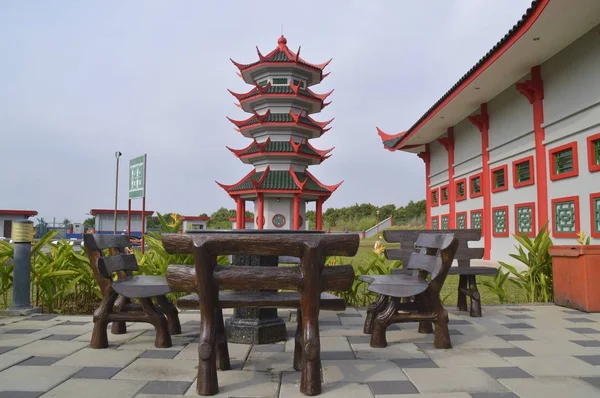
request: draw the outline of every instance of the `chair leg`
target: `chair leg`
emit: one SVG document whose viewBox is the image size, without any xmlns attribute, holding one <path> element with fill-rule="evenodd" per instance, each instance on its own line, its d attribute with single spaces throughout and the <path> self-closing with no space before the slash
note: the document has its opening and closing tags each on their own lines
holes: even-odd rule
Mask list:
<svg viewBox="0 0 600 398">
<path fill-rule="evenodd" d="M 231 366 L 224 323 L 222 308 L 215 308 L 216 332 L 216 345 L 217 367 L 220 370 L 231 370 Z"/>
<path fill-rule="evenodd" d="M 468 280 L 471 302 L 470 317 L 481 317 L 482 315 L 480 294 L 477 287 L 476 280 L 476 275 L 469 275 Z"/>
<path fill-rule="evenodd" d="M 388 301 L 388 305 L 377 316 L 374 321 L 373 326 L 371 337 L 370 346 L 376 348 L 382 348 L 387 346 L 386 331 L 388 327 L 392 322 L 392 319 L 396 313 L 399 303 L 398 298 L 391 297 Z"/>
<path fill-rule="evenodd" d="M 157 311 L 151 298 L 142 298 L 141 301 L 144 312 L 148 318 L 148 321 L 154 326 L 156 334 L 155 341 L 155 347 L 160 348 L 168 348 L 172 346 L 171 337 L 169 333 L 167 320 L 163 314 Z"/>
<path fill-rule="evenodd" d="M 368 308 L 363 330 L 363 334 L 371 334 L 373 329 L 373 321 L 382 310 L 386 307 L 388 300 L 388 296 L 380 295 L 376 301 L 371 304 Z"/>
<path fill-rule="evenodd" d="M 181 334 L 181 327 L 180 322 L 178 316 L 178 311 L 174 305 L 168 300 L 166 296 L 162 295 L 156 297 L 157 303 L 159 307 L 162 311 L 166 317 L 168 322 L 169 331 L 171 335 L 176 335 Z"/>
<path fill-rule="evenodd" d="M 297 371 L 302 370 L 302 339 L 303 335 L 302 322 L 302 312 L 299 308 L 296 313 L 297 321 L 297 327 L 295 335 L 295 344 L 294 351 L 293 368 Z"/>
<path fill-rule="evenodd" d="M 435 324 L 434 347 L 440 349 L 447 349 L 452 347 L 450 337 L 448 326 L 449 319 L 448 314 L 446 310 L 442 308 L 438 313 L 437 320 Z"/>
<path fill-rule="evenodd" d="M 432 323 L 427 321 L 419 322 L 418 333 L 425 334 L 430 334 L 434 333 L 434 331 Z M 420 295 L 415 297 L 415 301 L 419 309 L 419 312 L 423 313 L 428 312 L 427 303 L 424 296 Z"/>
<path fill-rule="evenodd" d="M 466 311 L 468 310 L 467 305 L 467 296 L 466 294 L 468 281 L 468 277 L 465 275 L 459 275 L 458 294 L 457 306 L 460 312 L 461 311 Z"/>
<path fill-rule="evenodd" d="M 94 313 L 93 319 L 94 325 L 90 345 L 94 349 L 102 349 L 108 347 L 108 342 L 107 329 L 109 321 L 109 316 L 113 311 L 114 304 L 117 299 L 118 294 L 111 289 L 111 290 L 107 296 L 103 297 L 100 305 Z"/>
<path fill-rule="evenodd" d="M 111 329 L 111 334 L 119 335 L 120 334 L 126 334 L 127 332 L 126 325 L 126 321 L 116 321 L 112 322 Z M 119 295 L 114 305 L 115 312 L 121 312 L 131 301 L 129 298 Z"/>
</svg>

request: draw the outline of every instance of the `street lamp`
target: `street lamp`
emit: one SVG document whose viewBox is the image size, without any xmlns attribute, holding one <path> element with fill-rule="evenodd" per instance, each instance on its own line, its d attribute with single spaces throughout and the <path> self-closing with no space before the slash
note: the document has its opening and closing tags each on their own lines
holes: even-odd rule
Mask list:
<svg viewBox="0 0 600 398">
<path fill-rule="evenodd" d="M 379 240 L 380 237 L 379 231 L 380 223 L 380 211 L 378 210 L 376 211 L 377 217 L 377 234 Z"/>
<path fill-rule="evenodd" d="M 117 214 L 118 192 L 118 185 L 119 163 L 119 159 L 122 155 L 122 153 L 118 151 L 115 152 L 116 164 L 115 186 L 115 197 L 114 218 L 114 229 L 113 233 L 116 234 L 117 228 Z"/>
</svg>

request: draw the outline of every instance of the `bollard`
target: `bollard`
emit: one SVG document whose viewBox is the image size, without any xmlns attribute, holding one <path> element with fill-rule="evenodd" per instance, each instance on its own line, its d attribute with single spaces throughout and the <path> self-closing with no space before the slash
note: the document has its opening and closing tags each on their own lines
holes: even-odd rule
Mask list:
<svg viewBox="0 0 600 398">
<path fill-rule="evenodd" d="M 30 302 L 31 270 L 31 245 L 33 238 L 33 222 L 28 220 L 18 220 L 13 222 L 12 238 L 14 246 L 13 294 L 13 301 L 12 305 L 5 313 L 12 315 L 27 315 L 40 312 L 40 308 L 36 308 L 32 307 Z"/>
</svg>

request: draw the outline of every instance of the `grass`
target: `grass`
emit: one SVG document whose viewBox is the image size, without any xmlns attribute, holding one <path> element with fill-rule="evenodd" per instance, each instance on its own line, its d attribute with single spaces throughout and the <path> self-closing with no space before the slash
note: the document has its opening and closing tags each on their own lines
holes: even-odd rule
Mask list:
<svg viewBox="0 0 600 398">
<path fill-rule="evenodd" d="M 455 305 L 457 301 L 459 277 L 458 275 L 449 275 L 446 279 L 441 294 L 445 304 L 450 305 Z M 345 263 L 360 264 L 369 261 L 368 253 L 372 251 L 377 237 L 372 237 L 360 241 L 358 253 L 355 257 L 346 259 Z M 501 304 L 498 296 L 490 291 L 482 282 L 486 280 L 493 280 L 493 278 L 488 276 L 477 276 L 477 283 L 481 296 L 482 305 Z M 527 303 L 525 293 L 517 287 L 512 284 L 507 282 L 504 286 L 507 293 L 507 301 L 503 304 Z M 392 249 L 395 245 L 389 245 L 382 241 L 385 246 Z"/>
</svg>

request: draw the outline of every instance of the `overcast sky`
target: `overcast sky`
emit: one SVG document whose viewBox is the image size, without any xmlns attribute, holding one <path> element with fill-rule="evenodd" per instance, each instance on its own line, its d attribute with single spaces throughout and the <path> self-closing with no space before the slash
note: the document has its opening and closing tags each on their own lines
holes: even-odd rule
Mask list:
<svg viewBox="0 0 600 398">
<path fill-rule="evenodd" d="M 0 9 L 0 209 L 35 209 L 47 220 L 68 218 L 82 222 L 91 208 L 114 207 L 115 150 L 122 152 L 118 207 L 127 208 L 127 164 L 130 158 L 148 153 L 147 209 L 193 215 L 212 212 L 222 206 L 234 209 L 234 203 L 214 181 L 233 184 L 251 170 L 224 147 L 243 148 L 249 144 L 225 118 L 244 119 L 249 116 L 236 107 L 227 89 L 243 93 L 251 88 L 238 77 L 229 57 L 244 64 L 257 60 L 256 44 L 264 55 L 274 49 L 282 28 L 293 52 L 301 45 L 303 59 L 320 64 L 332 57 L 331 75 L 312 90 L 321 93 L 334 89 L 331 106 L 313 118 L 323 121 L 335 116 L 331 131 L 311 143 L 320 150 L 335 146 L 332 158 L 310 169 L 325 185 L 345 181 L 326 203 L 324 207 L 340 207 L 364 202 L 401 205 L 424 198 L 424 163 L 414 155 L 384 150 L 375 129 L 376 125 L 391 134 L 407 129 L 518 21 L 531 0 L 467 0 L 309 1 L 297 2 L 271 1 L 39 1 L 1 0 Z"/>
</svg>

